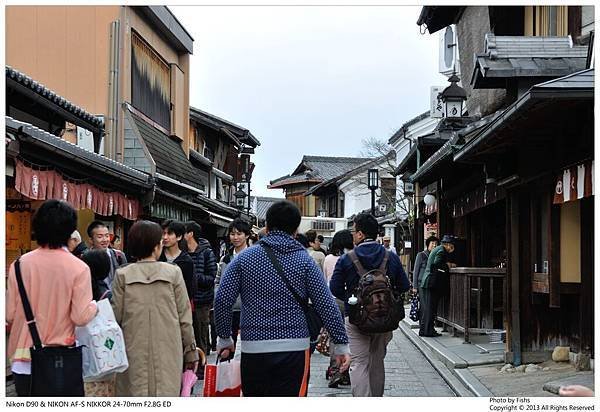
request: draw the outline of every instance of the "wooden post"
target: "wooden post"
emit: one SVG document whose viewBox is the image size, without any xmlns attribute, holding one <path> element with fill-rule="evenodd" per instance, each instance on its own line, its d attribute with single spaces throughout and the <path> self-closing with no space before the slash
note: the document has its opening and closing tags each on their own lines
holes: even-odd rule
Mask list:
<svg viewBox="0 0 600 412">
<path fill-rule="evenodd" d="M 509 263 L 507 269 L 510 281 L 507 286 L 510 290 L 511 336 L 511 349 L 513 353 L 513 364 L 517 366 L 521 365 L 521 350 L 520 327 L 520 304 L 519 300 L 520 294 L 520 253 L 519 249 L 520 245 L 519 238 L 519 192 L 512 191 L 508 196 L 508 206 L 510 223 L 509 226 L 509 236 L 506 237 L 509 244 L 509 254 L 508 259 Z"/>
</svg>

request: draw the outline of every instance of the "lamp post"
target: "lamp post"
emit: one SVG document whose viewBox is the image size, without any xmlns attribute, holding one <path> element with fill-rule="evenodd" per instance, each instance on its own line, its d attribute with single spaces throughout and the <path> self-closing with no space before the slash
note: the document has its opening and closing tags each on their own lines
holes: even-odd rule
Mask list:
<svg viewBox="0 0 600 412">
<path fill-rule="evenodd" d="M 378 169 L 368 169 L 368 187 L 371 191 L 371 214 L 375 217 L 375 192 L 379 185 L 379 173 Z"/>
<path fill-rule="evenodd" d="M 447 118 L 461 118 L 463 110 L 463 105 L 467 98 L 466 91 L 458 85 L 460 79 L 455 73 L 447 80 L 452 84 L 443 90 L 440 96 L 444 105 L 444 116 Z"/>
</svg>

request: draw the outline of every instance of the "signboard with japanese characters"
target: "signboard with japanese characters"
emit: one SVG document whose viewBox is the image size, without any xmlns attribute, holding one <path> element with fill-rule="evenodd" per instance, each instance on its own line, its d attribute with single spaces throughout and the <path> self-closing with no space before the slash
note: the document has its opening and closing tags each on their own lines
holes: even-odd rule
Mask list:
<svg viewBox="0 0 600 412">
<path fill-rule="evenodd" d="M 440 118 L 444 117 L 443 110 L 443 104 L 441 99 L 439 96 L 442 91 L 443 91 L 444 87 L 440 86 L 431 86 L 430 103 L 430 116 L 433 118 Z"/>
</svg>

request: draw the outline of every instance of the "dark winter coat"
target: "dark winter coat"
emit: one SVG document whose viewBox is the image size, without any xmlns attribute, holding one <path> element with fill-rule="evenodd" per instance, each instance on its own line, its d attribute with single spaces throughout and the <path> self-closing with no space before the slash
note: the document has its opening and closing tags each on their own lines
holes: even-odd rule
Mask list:
<svg viewBox="0 0 600 412">
<path fill-rule="evenodd" d="M 212 304 L 214 299 L 214 285 L 217 272 L 217 264 L 215 256 L 210 244 L 207 240 L 201 238 L 195 251 L 188 252 L 192 259 L 194 264 L 194 275 L 197 286 L 194 298 L 194 303 L 196 306 Z"/>
<path fill-rule="evenodd" d="M 348 291 L 353 291 L 358 286 L 359 276 L 355 267 L 348 254 L 343 254 L 338 260 L 329 284 L 330 289 L 333 295 L 345 303 L 346 314 L 349 310 L 347 300 L 350 295 Z M 381 264 L 385 255 L 385 247 L 374 241 L 367 241 L 360 244 L 353 249 L 365 270 L 370 270 L 377 269 Z M 387 274 L 389 277 L 393 288 L 399 293 L 407 291 L 410 287 L 409 281 L 398 256 L 394 253 L 389 253 Z"/>
<path fill-rule="evenodd" d="M 442 244 L 433 249 L 428 257 L 427 264 L 424 274 L 420 281 L 420 286 L 423 288 L 429 288 L 448 289 L 449 285 L 449 277 L 448 254 Z"/>
<path fill-rule="evenodd" d="M 424 275 L 427 265 L 428 259 L 430 252 L 429 250 L 425 250 L 420 252 L 416 255 L 414 267 L 413 278 L 413 288 L 419 288 L 420 280 Z"/>
<path fill-rule="evenodd" d="M 194 263 L 191 257 L 187 252 L 181 251 L 181 253 L 173 260 L 172 264 L 176 264 L 181 270 L 186 287 L 187 293 L 190 300 L 192 300 L 196 291 L 196 284 L 194 276 Z M 167 262 L 166 256 L 164 250 L 163 251 L 158 261 Z"/>
<path fill-rule="evenodd" d="M 80 242 L 72 252 L 73 255 L 79 258 L 81 258 L 81 257 L 88 249 L 87 245 L 83 242 Z"/>
</svg>

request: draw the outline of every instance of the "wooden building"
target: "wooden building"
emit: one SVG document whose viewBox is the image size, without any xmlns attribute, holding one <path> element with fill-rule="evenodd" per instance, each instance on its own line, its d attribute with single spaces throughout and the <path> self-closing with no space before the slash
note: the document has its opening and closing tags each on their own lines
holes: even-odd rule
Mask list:
<svg viewBox="0 0 600 412">
<path fill-rule="evenodd" d="M 466 335 L 477 332 L 506 333 L 505 359 L 517 364 L 547 360 L 555 346 L 569 346 L 574 360 L 582 354 L 594 357 L 593 326 L 594 278 L 593 261 L 594 69 L 590 68 L 589 23 L 582 20 L 588 15 L 585 7 L 427 7 L 423 8 L 418 24 L 425 24 L 431 34 L 452 25 L 458 37 L 462 85 L 467 92 L 466 114 L 473 119 L 457 131 L 419 166 L 406 160 L 404 167 L 417 187 L 417 198 L 433 192 L 437 200 L 434 215 L 440 234 L 452 233 L 461 238 L 454 257 L 460 267 L 452 270 L 450 295 L 445 299 L 441 320 Z M 530 20 L 533 8 L 539 15 L 549 12 L 550 20 Z"/>
</svg>

